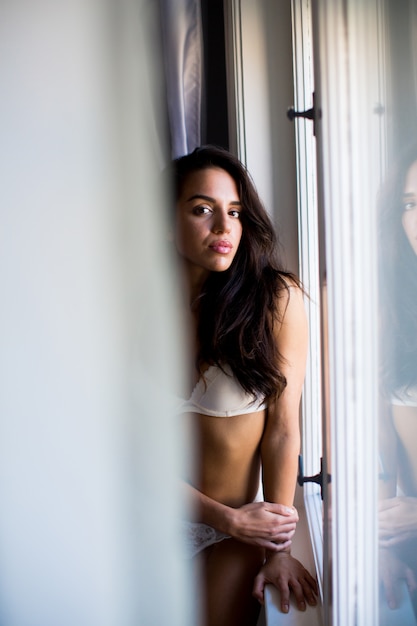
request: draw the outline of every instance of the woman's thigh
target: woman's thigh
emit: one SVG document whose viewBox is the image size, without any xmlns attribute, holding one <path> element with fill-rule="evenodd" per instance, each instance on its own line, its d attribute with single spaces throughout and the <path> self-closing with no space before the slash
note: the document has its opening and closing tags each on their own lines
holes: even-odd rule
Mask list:
<svg viewBox="0 0 417 626">
<path fill-rule="evenodd" d="M 254 580 L 264 560 L 264 552 L 261 548 L 242 543 L 232 539 L 227 539 L 206 549 L 203 554 L 203 582 L 204 580 L 206 626 L 256 626 L 260 608 L 258 601 L 253 598 L 252 591 Z"/>
</svg>

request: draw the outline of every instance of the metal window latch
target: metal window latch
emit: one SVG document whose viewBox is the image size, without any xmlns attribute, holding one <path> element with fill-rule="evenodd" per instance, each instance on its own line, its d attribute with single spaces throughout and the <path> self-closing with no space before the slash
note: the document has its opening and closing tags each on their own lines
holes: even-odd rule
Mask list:
<svg viewBox="0 0 417 626">
<path fill-rule="evenodd" d="M 296 118 L 301 118 L 313 120 L 313 129 L 314 137 L 316 134 L 316 125 L 317 119 L 321 119 L 321 110 L 316 111 L 315 98 L 315 93 L 313 93 L 313 105 L 310 109 L 303 111 L 295 111 L 293 107 L 288 108 L 287 112 L 287 116 L 290 121 L 292 121 Z"/>
<path fill-rule="evenodd" d="M 323 458 L 320 459 L 320 471 L 318 474 L 311 476 L 304 476 L 303 465 L 303 459 L 302 455 L 299 455 L 298 460 L 298 466 L 299 468 L 297 480 L 298 484 L 302 487 L 306 482 L 313 482 L 319 485 L 320 487 L 321 498 L 323 499 L 323 486 L 324 482 L 323 465 Z M 327 473 L 326 478 L 327 484 L 331 482 L 331 475 Z"/>
</svg>

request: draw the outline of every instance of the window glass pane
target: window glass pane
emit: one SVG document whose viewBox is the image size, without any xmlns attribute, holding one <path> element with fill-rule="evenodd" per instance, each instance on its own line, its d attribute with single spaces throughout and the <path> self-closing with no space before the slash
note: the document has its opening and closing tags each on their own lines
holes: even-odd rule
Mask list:
<svg viewBox="0 0 417 626">
<path fill-rule="evenodd" d="M 386 179 L 378 200 L 380 332 L 379 482 L 380 486 L 379 527 L 380 623 L 388 626 L 416 624 L 417 606 L 417 351 L 417 112 L 416 85 L 417 4 L 414 0 L 390 0 L 386 6 L 388 51 L 387 78 L 387 103 L 388 147 Z"/>
</svg>

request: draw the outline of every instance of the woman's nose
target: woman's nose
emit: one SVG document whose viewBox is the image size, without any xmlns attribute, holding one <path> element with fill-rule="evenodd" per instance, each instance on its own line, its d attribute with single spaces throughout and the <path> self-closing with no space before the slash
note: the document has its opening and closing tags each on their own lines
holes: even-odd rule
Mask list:
<svg viewBox="0 0 417 626">
<path fill-rule="evenodd" d="M 217 233 L 230 232 L 230 218 L 228 214 L 221 213 L 216 213 L 214 217 L 213 228 L 213 232 Z"/>
</svg>

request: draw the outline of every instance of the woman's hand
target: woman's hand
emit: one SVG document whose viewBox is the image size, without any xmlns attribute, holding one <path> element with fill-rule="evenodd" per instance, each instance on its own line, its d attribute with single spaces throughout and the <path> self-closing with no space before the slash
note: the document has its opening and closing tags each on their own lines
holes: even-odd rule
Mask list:
<svg viewBox="0 0 417 626">
<path fill-rule="evenodd" d="M 380 565 L 379 569 L 381 581 L 385 594 L 388 606 L 392 609 L 398 608 L 401 604 L 402 599 L 401 588 L 402 581 L 404 581 L 408 588 L 410 593 L 417 591 L 417 579 L 415 574 L 410 567 L 399 559 L 392 551 L 381 548 L 379 558 Z"/>
<path fill-rule="evenodd" d="M 294 507 L 289 507 L 279 504 L 264 502 L 255 502 L 243 506 L 239 508 L 230 510 L 229 526 L 227 533 L 236 539 L 242 542 L 260 546 L 273 552 L 277 552 L 289 548 L 296 526 L 298 519 L 298 513 Z"/>
<path fill-rule="evenodd" d="M 413 538 L 417 538 L 417 498 L 413 497 L 394 497 L 381 501 L 379 511 L 379 530 L 380 548 L 386 548 L 391 547 Z"/>
<path fill-rule="evenodd" d="M 264 603 L 264 593 L 265 585 L 269 583 L 274 585 L 280 593 L 281 609 L 283 613 L 288 613 L 290 604 L 290 593 L 293 592 L 298 608 L 303 611 L 306 609 L 306 603 L 312 606 L 317 605 L 317 599 L 318 589 L 317 582 L 298 560 L 292 557 L 289 551 L 284 551 L 278 553 L 268 554 L 266 561 L 255 579 L 253 590 L 254 597 L 262 604 Z"/>
</svg>

